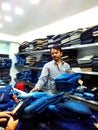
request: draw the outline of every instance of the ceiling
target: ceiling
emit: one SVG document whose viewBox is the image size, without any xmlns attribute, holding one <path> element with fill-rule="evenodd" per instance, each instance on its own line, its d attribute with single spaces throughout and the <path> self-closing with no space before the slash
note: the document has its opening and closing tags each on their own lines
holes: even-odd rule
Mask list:
<svg viewBox="0 0 98 130">
<path fill-rule="evenodd" d="M 76 14 L 86 10 L 94 7 L 98 5 L 98 0 L 62 0 L 35 0 L 35 2 L 37 2 L 39 1 L 39 3 L 33 3 L 34 0 L 30 1 L 32 0 L 0 0 L 0 25 L 1 25 L 0 29 L 0 33 L 1 33 L 14 36 L 19 36 L 30 31 L 32 31 L 36 29 L 40 28 L 49 24 L 51 24 L 60 20 Z M 15 11 L 16 7 L 20 7 L 22 8 L 23 14 L 16 14 Z M 10 5 L 10 9 L 5 8 L 5 9 L 3 8 L 2 3 L 7 3 Z M 12 18 L 8 20 L 10 21 L 6 21 L 5 16 L 7 15 L 11 17 Z M 17 13 L 22 13 L 21 10 Z"/>
</svg>

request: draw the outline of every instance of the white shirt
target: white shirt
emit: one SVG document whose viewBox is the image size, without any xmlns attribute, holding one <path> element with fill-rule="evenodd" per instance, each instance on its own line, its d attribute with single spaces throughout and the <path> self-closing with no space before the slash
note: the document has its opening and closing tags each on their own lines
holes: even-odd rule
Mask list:
<svg viewBox="0 0 98 130">
<path fill-rule="evenodd" d="M 42 90 L 41 89 L 44 85 L 45 87 L 47 82 L 47 87 L 48 91 L 52 92 L 50 93 L 55 93 L 56 89 L 55 90 L 54 80 L 55 78 L 62 74 L 67 73 L 68 73 L 70 69 L 70 65 L 67 63 L 63 61 L 62 62 L 61 67 L 60 65 L 60 69 L 57 64 L 54 60 L 51 61 L 45 64 L 42 70 L 41 74 L 37 83 L 37 84 L 34 86 L 38 88 L 38 90 Z"/>
</svg>

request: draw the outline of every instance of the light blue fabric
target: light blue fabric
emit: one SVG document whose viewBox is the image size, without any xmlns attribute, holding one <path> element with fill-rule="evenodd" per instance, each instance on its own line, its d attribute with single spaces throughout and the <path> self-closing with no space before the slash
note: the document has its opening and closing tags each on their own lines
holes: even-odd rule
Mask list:
<svg viewBox="0 0 98 130">
<path fill-rule="evenodd" d="M 33 92 L 29 93 L 26 93 L 20 94 L 16 97 L 23 99 L 30 98 L 30 97 L 34 99 L 36 99 L 46 96 L 51 95 L 47 92 Z"/>
</svg>

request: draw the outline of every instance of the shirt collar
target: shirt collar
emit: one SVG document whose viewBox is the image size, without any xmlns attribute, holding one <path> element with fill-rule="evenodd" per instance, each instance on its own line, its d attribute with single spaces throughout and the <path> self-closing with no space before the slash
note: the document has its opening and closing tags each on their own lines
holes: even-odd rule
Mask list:
<svg viewBox="0 0 98 130">
<path fill-rule="evenodd" d="M 57 64 L 55 60 L 53 60 L 54 64 Z M 62 59 L 62 64 L 64 64 L 64 61 Z"/>
</svg>

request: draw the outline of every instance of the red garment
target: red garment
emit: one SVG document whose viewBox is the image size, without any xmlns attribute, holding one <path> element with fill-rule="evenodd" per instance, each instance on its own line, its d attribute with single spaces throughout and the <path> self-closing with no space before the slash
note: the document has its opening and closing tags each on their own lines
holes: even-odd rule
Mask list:
<svg viewBox="0 0 98 130">
<path fill-rule="evenodd" d="M 15 87 L 20 90 L 23 91 L 25 91 L 25 84 L 23 83 L 17 83 Z"/>
</svg>

